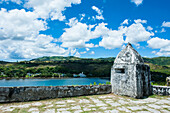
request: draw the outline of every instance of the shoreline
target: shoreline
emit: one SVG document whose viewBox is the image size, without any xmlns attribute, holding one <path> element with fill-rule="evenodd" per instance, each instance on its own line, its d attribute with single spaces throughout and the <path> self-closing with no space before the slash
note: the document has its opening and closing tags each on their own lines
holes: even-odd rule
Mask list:
<svg viewBox="0 0 170 113">
<path fill-rule="evenodd" d="M 18 79 L 64 79 L 77 78 L 111 78 L 109 77 L 59 77 L 61 78 L 57 77 L 4 77 L 0 78 L 0 80 L 6 79 L 4 80 Z"/>
</svg>

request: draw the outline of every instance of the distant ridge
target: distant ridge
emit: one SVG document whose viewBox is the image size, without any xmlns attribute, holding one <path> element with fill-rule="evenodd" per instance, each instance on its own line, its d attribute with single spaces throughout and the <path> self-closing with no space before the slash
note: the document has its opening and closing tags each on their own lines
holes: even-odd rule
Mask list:
<svg viewBox="0 0 170 113">
<path fill-rule="evenodd" d="M 1 61 L 0 60 L 0 64 L 6 64 L 11 62 Z"/>
<path fill-rule="evenodd" d="M 42 57 L 30 60 L 31 61 L 76 61 L 81 60 L 96 61 L 103 61 L 108 62 L 106 61 L 110 62 L 114 62 L 115 58 L 116 57 L 101 58 L 82 58 L 71 56 L 66 57 L 60 56 L 55 56 L 47 57 L 49 56 L 46 56 Z M 158 65 L 170 65 L 170 57 L 159 57 L 149 58 L 143 57 L 144 62 L 146 63 L 150 63 Z"/>
</svg>

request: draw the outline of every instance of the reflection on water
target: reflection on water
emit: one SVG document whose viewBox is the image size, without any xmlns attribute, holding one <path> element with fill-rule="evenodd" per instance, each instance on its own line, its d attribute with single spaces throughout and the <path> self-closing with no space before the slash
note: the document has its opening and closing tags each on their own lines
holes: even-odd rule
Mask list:
<svg viewBox="0 0 170 113">
<path fill-rule="evenodd" d="M 98 85 L 100 83 L 102 84 L 108 82 L 106 81 L 110 81 L 110 79 L 108 78 L 66 78 L 64 79 L 11 79 L 5 80 L 7 79 L 0 80 L 0 87 L 9 87 L 24 86 L 59 86 L 74 85 L 90 85 L 91 82 L 93 84 L 95 81 Z"/>
</svg>

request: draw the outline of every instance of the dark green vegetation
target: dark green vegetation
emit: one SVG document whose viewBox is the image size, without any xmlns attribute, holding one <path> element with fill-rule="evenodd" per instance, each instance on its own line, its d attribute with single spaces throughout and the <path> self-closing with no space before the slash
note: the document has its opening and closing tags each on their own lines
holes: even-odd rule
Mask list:
<svg viewBox="0 0 170 113">
<path fill-rule="evenodd" d="M 1 61 L 0 64 L 0 76 L 3 77 L 57 77 L 61 76 L 61 73 L 65 74 L 64 76 L 68 77 L 72 77 L 72 74 L 78 74 L 82 72 L 88 76 L 86 77 L 110 77 L 110 73 L 111 67 L 113 64 L 115 58 L 111 57 L 107 58 L 100 58 L 96 59 L 88 58 L 80 58 L 71 56 L 69 57 L 62 57 L 55 56 L 51 57 L 43 57 L 31 60 L 31 61 L 11 62 L 5 62 Z M 151 68 L 152 80 L 159 84 L 165 84 L 166 77 L 170 75 L 170 57 L 158 57 L 156 58 L 143 58 L 146 64 L 149 64 Z M 31 73 L 30 75 L 27 73 Z"/>
</svg>

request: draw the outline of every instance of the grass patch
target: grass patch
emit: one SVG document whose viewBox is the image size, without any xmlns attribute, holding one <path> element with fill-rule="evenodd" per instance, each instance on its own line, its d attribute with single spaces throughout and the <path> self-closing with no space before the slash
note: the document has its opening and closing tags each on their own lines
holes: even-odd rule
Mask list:
<svg viewBox="0 0 170 113">
<path fill-rule="evenodd" d="M 166 82 L 152 82 L 151 85 L 155 85 L 166 86 Z"/>
</svg>

